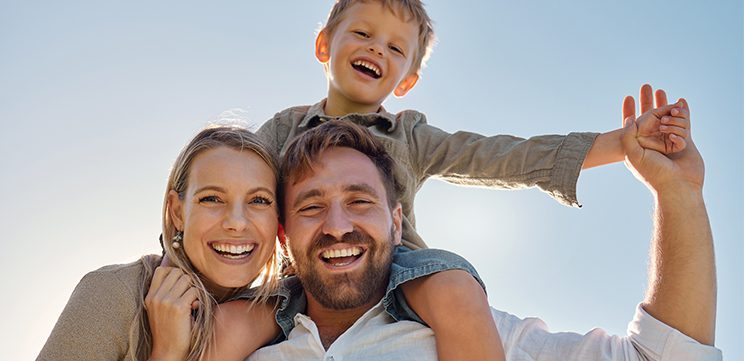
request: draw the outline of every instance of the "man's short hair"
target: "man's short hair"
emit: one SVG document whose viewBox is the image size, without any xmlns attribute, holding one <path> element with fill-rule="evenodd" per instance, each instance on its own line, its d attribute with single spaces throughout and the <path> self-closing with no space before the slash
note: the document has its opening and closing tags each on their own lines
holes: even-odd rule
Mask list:
<svg viewBox="0 0 744 361">
<path fill-rule="evenodd" d="M 318 161 L 319 156 L 324 150 L 334 147 L 345 147 L 353 149 L 367 156 L 376 167 L 385 188 L 388 202 L 391 209 L 397 204 L 402 189 L 393 176 L 394 162 L 382 145 L 372 134 L 369 130 L 346 120 L 332 120 L 316 127 L 296 137 L 289 145 L 281 161 L 280 172 L 281 176 L 280 189 L 280 205 L 284 210 L 284 191 L 289 184 L 294 184 L 313 174 L 313 163 Z M 283 218 L 284 211 L 279 212 Z"/>
</svg>

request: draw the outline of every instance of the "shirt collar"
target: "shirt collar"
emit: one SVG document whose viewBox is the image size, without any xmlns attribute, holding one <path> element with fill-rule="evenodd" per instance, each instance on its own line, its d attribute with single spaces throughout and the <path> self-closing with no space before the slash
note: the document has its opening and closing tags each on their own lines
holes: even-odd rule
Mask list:
<svg viewBox="0 0 744 361">
<path fill-rule="evenodd" d="M 395 114 L 389 113 L 381 105 L 379 111 L 375 113 L 359 114 L 361 113 L 353 113 L 340 117 L 335 117 L 324 114 L 324 107 L 327 99 L 323 99 L 309 108 L 307 113 L 303 119 L 299 124 L 299 128 L 313 128 L 329 120 L 342 119 L 347 119 L 355 123 L 365 126 L 376 126 L 388 132 L 394 131 L 397 125 L 397 120 Z"/>
</svg>

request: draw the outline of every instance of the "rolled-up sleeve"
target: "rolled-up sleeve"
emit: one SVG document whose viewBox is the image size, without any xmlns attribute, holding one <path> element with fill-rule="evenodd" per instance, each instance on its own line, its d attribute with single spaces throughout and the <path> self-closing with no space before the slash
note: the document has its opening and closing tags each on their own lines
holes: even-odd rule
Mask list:
<svg viewBox="0 0 744 361">
<path fill-rule="evenodd" d="M 492 313 L 502 338 L 507 359 L 529 361 L 580 360 L 623 361 L 649 360 L 658 361 L 693 361 L 722 360 L 722 352 L 714 347 L 701 344 L 649 315 L 639 305 L 636 309 L 634 320 L 628 325 L 628 336 L 609 335 L 603 329 L 594 329 L 585 334 L 563 332 L 559 333 L 551 333 L 543 321 L 535 318 L 520 319 L 512 315 L 492 309 Z"/>
<path fill-rule="evenodd" d="M 582 164 L 598 133 L 572 133 L 568 135 L 545 135 L 532 137 L 527 139 L 508 135 L 485 136 L 469 132 L 461 131 L 449 133 L 427 124 L 423 118 L 411 128 L 412 148 L 412 164 L 419 166 L 418 172 L 422 180 L 431 175 L 456 184 L 511 189 L 526 188 L 536 186 L 564 205 L 579 207 L 576 196 L 576 185 Z"/>
</svg>

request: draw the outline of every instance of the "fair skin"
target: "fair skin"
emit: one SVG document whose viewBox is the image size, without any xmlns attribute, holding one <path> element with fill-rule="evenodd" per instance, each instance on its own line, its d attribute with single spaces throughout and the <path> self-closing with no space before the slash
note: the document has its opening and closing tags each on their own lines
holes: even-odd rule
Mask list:
<svg viewBox="0 0 744 361">
<path fill-rule="evenodd" d="M 238 151 L 225 146 L 204 151 L 195 157 L 188 179 L 188 186 L 182 199 L 172 190 L 168 196 L 168 204 L 175 228 L 183 231 L 182 248 L 193 265 L 200 273 L 207 289 L 218 299 L 224 297 L 231 288 L 247 286 L 256 278 L 274 250 L 278 223 L 275 193 L 276 180 L 273 171 L 258 155 L 250 151 Z M 181 360 L 185 358 L 190 346 L 191 310 L 197 306 L 196 293 L 187 276 L 179 269 L 172 267 L 158 267 L 155 272 L 145 302 L 153 338 L 153 349 L 150 360 Z M 268 342 L 276 333 L 276 326 L 267 320 L 262 336 L 243 341 L 257 343 L 256 348 Z M 270 309 L 256 312 L 270 313 Z"/>
<path fill-rule="evenodd" d="M 418 25 L 413 21 L 406 21 L 397 16 L 377 2 L 359 3 L 352 5 L 344 14 L 342 20 L 332 34 L 321 31 L 316 40 L 316 59 L 327 67 L 328 85 L 328 94 L 324 110 L 327 115 L 340 116 L 352 113 L 371 113 L 379 111 L 382 102 L 391 94 L 401 97 L 406 95 L 416 84 L 419 77 L 416 69 L 411 68 L 412 56 L 418 45 Z M 669 113 L 668 109 L 662 107 L 658 111 L 659 116 L 639 122 L 639 141 L 643 147 L 667 154 L 682 150 L 685 146 L 684 139 L 689 123 L 682 118 Z M 622 161 L 624 157 L 620 140 L 622 128 L 598 135 L 581 166 L 585 169 Z M 650 94 L 651 85 L 643 85 L 642 92 Z M 663 122 L 661 116 L 668 116 Z"/>
<path fill-rule="evenodd" d="M 624 133 L 621 139 L 626 154 L 626 166 L 651 190 L 656 203 L 649 275 L 649 284 L 643 306 L 649 314 L 703 344 L 713 345 L 715 340 L 716 296 L 717 292 L 714 250 L 712 234 L 702 194 L 704 175 L 704 165 L 703 160 L 689 134 L 685 137 L 687 145 L 683 151 L 667 156 L 656 151 L 642 148 L 635 119 L 635 105 L 632 97 L 626 97 L 623 105 Z M 641 112 L 650 112 L 654 102 L 650 91 L 641 91 Z M 689 109 L 685 100 L 680 98 L 681 109 L 674 115 L 689 120 Z M 655 98 L 657 108 L 666 106 L 666 96 L 663 91 L 657 91 Z"/>
<path fill-rule="evenodd" d="M 351 113 L 369 113 L 378 111 L 383 101 L 392 93 L 399 97 L 406 95 L 418 81 L 417 69 L 412 68 L 415 53 L 418 49 L 418 24 L 414 21 L 408 21 L 383 7 L 380 2 L 357 2 L 346 10 L 342 19 L 332 33 L 321 31 L 316 40 L 316 57 L 328 70 L 328 94 L 324 110 L 327 115 L 340 116 Z M 447 271 L 402 285 L 404 294 L 410 306 L 434 331 L 437 339 L 437 349 L 440 360 L 455 360 L 461 358 L 498 360 L 503 358 L 498 332 L 493 322 L 482 322 L 490 313 L 485 293 L 478 283 L 467 273 L 458 271 Z M 455 294 L 468 294 L 474 297 L 454 297 Z M 452 309 L 463 310 L 451 313 Z M 490 339 L 494 342 L 481 342 Z"/>
<path fill-rule="evenodd" d="M 334 260 L 322 256 L 329 250 L 350 250 L 357 245 L 337 242 L 321 248 L 313 247 L 317 240 L 327 235 L 337 240 L 355 232 L 366 234 L 379 243 L 400 244 L 402 215 L 399 203 L 390 209 L 386 192 L 377 168 L 367 156 L 350 148 L 330 148 L 321 153 L 313 167 L 313 174 L 287 187 L 286 203 L 288 207 L 285 211 L 287 230 L 287 241 L 301 280 L 309 273 L 314 273 L 332 288 L 337 297 L 347 297 L 344 293 L 354 293 L 361 283 L 358 275 L 369 272 L 370 262 L 379 262 L 367 250 L 356 256 L 343 258 L 339 267 Z M 442 291 L 436 301 L 420 302 L 432 308 L 431 313 L 439 306 L 460 306 L 459 297 L 447 297 L 454 294 L 462 295 L 461 291 L 480 292 L 484 309 L 474 307 L 447 314 L 456 314 L 453 319 L 448 320 L 444 317 L 434 319 L 459 322 L 458 331 L 448 333 L 444 339 L 453 347 L 442 349 L 437 339 L 437 348 L 439 359 L 482 359 L 495 360 L 504 359 L 500 341 L 484 348 L 477 343 L 485 337 L 500 340 L 497 331 L 493 334 L 480 334 L 478 338 L 459 336 L 466 333 L 462 324 L 473 324 L 477 331 L 497 330 L 491 318 L 478 317 L 484 312 L 489 313 L 485 293 L 473 278 L 462 270 L 442 273 L 413 282 L 411 287 L 428 287 L 432 290 Z M 327 348 L 361 316 L 382 298 L 385 290 L 386 280 L 378 282 L 377 292 L 366 301 L 342 310 L 331 308 L 318 299 L 317 290 L 306 289 L 308 303 L 306 312 L 317 324 L 323 345 Z M 394 231 L 393 237 L 389 237 L 391 226 Z M 492 348 L 497 350 L 492 353 L 484 352 Z M 414 290 L 413 295 L 424 295 Z M 438 325 L 431 325 L 435 331 Z"/>
<path fill-rule="evenodd" d="M 349 7 L 344 14 L 342 20 L 331 34 L 321 30 L 316 40 L 316 58 L 328 68 L 328 95 L 324 110 L 327 115 L 340 116 L 351 113 L 370 113 L 378 111 L 383 101 L 392 93 L 398 96 L 404 96 L 416 83 L 418 79 L 416 69 L 411 69 L 414 53 L 417 48 L 418 28 L 416 23 L 405 21 L 384 8 L 379 2 L 359 2 Z"/>
<path fill-rule="evenodd" d="M 332 32 L 325 30 L 320 32 L 316 40 L 316 59 L 325 66 L 328 80 L 328 93 L 324 110 L 327 115 L 340 116 L 352 113 L 370 113 L 379 111 L 382 103 L 391 93 L 399 97 L 406 95 L 418 82 L 418 69 L 412 68 L 414 54 L 418 48 L 419 29 L 416 22 L 405 18 L 406 13 L 396 14 L 377 1 L 354 3 L 344 13 L 341 20 Z M 499 342 L 478 342 L 478 340 L 498 340 L 495 324 L 485 324 L 479 320 L 488 319 L 488 303 L 484 292 L 468 274 L 444 272 L 424 279 L 404 284 L 402 290 L 411 307 L 435 332 L 440 360 L 456 359 L 469 351 L 473 359 L 490 359 L 501 351 L 495 347 Z M 684 147 L 683 137 L 689 124 L 683 119 L 671 118 L 662 126 L 661 117 L 669 114 L 671 105 L 657 111 L 658 116 L 639 119 L 639 140 L 644 147 L 666 152 L 677 151 Z M 598 135 L 581 167 L 588 168 L 623 160 L 623 154 L 620 139 L 621 129 Z M 442 289 L 453 290 L 456 286 L 458 291 L 474 297 L 441 297 Z M 463 312 L 449 312 L 452 308 Z M 449 296 L 457 293 L 444 292 Z M 453 330 L 470 330 L 465 332 Z"/>
<path fill-rule="evenodd" d="M 375 243 L 391 252 L 393 246 L 400 244 L 402 213 L 399 203 L 392 208 L 388 205 L 387 194 L 376 167 L 364 154 L 349 148 L 330 148 L 321 153 L 317 162 L 313 166 L 313 174 L 297 182 L 290 182 L 286 190 L 286 205 L 285 214 L 288 246 L 301 280 L 305 273 L 315 272 L 324 284 L 339 285 L 334 291 L 339 298 L 357 292 L 358 282 L 353 282 L 362 276 L 376 259 L 372 249 Z M 327 348 L 363 314 L 381 299 L 385 291 L 385 282 L 380 282 L 369 298 L 343 310 L 332 309 L 326 306 L 311 292 L 307 291 L 307 315 L 317 323 L 323 345 Z M 353 230 L 367 235 L 373 240 L 374 244 L 337 242 L 318 248 L 313 245 L 320 236 L 328 235 L 339 241 Z M 351 250 L 355 247 L 361 248 L 361 252 L 339 263 L 324 256 L 326 251 Z"/>
</svg>

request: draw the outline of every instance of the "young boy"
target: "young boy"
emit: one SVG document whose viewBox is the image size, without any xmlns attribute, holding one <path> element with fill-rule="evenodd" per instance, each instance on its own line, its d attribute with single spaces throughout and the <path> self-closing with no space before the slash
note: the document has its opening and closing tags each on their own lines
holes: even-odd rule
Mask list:
<svg viewBox="0 0 744 361">
<path fill-rule="evenodd" d="M 604 134 L 572 133 L 567 136 L 548 135 L 524 139 L 508 136 L 487 137 L 467 132 L 448 133 L 427 124 L 424 114 L 409 110 L 394 114 L 389 113 L 380 105 L 391 93 L 401 98 L 416 85 L 422 65 L 430 53 L 434 38 L 431 22 L 420 0 L 339 0 L 332 9 L 325 27 L 319 33 L 316 40 L 316 57 L 324 65 L 328 81 L 328 97 L 313 106 L 293 107 L 278 113 L 258 130 L 258 134 L 280 155 L 295 136 L 324 122 L 338 119 L 347 120 L 368 127 L 383 143 L 396 161 L 395 177 L 403 188 L 400 201 L 403 207 L 403 245 L 395 252 L 389 292 L 395 292 L 396 300 L 387 310 L 395 319 L 412 319 L 429 325 L 435 334 L 439 360 L 492 360 L 505 359 L 496 326 L 492 320 L 486 296 L 476 272 L 465 260 L 451 253 L 428 249 L 416 231 L 413 204 L 415 193 L 429 176 L 437 176 L 452 183 L 503 188 L 520 188 L 537 186 L 563 204 L 577 206 L 575 187 L 580 169 L 620 161 L 624 156 L 619 139 L 620 129 Z M 669 153 L 683 149 L 686 124 L 685 118 L 671 117 L 662 133 L 658 117 L 640 117 L 637 122 L 644 147 Z M 669 114 L 673 106 L 659 108 L 659 113 Z"/>
</svg>

